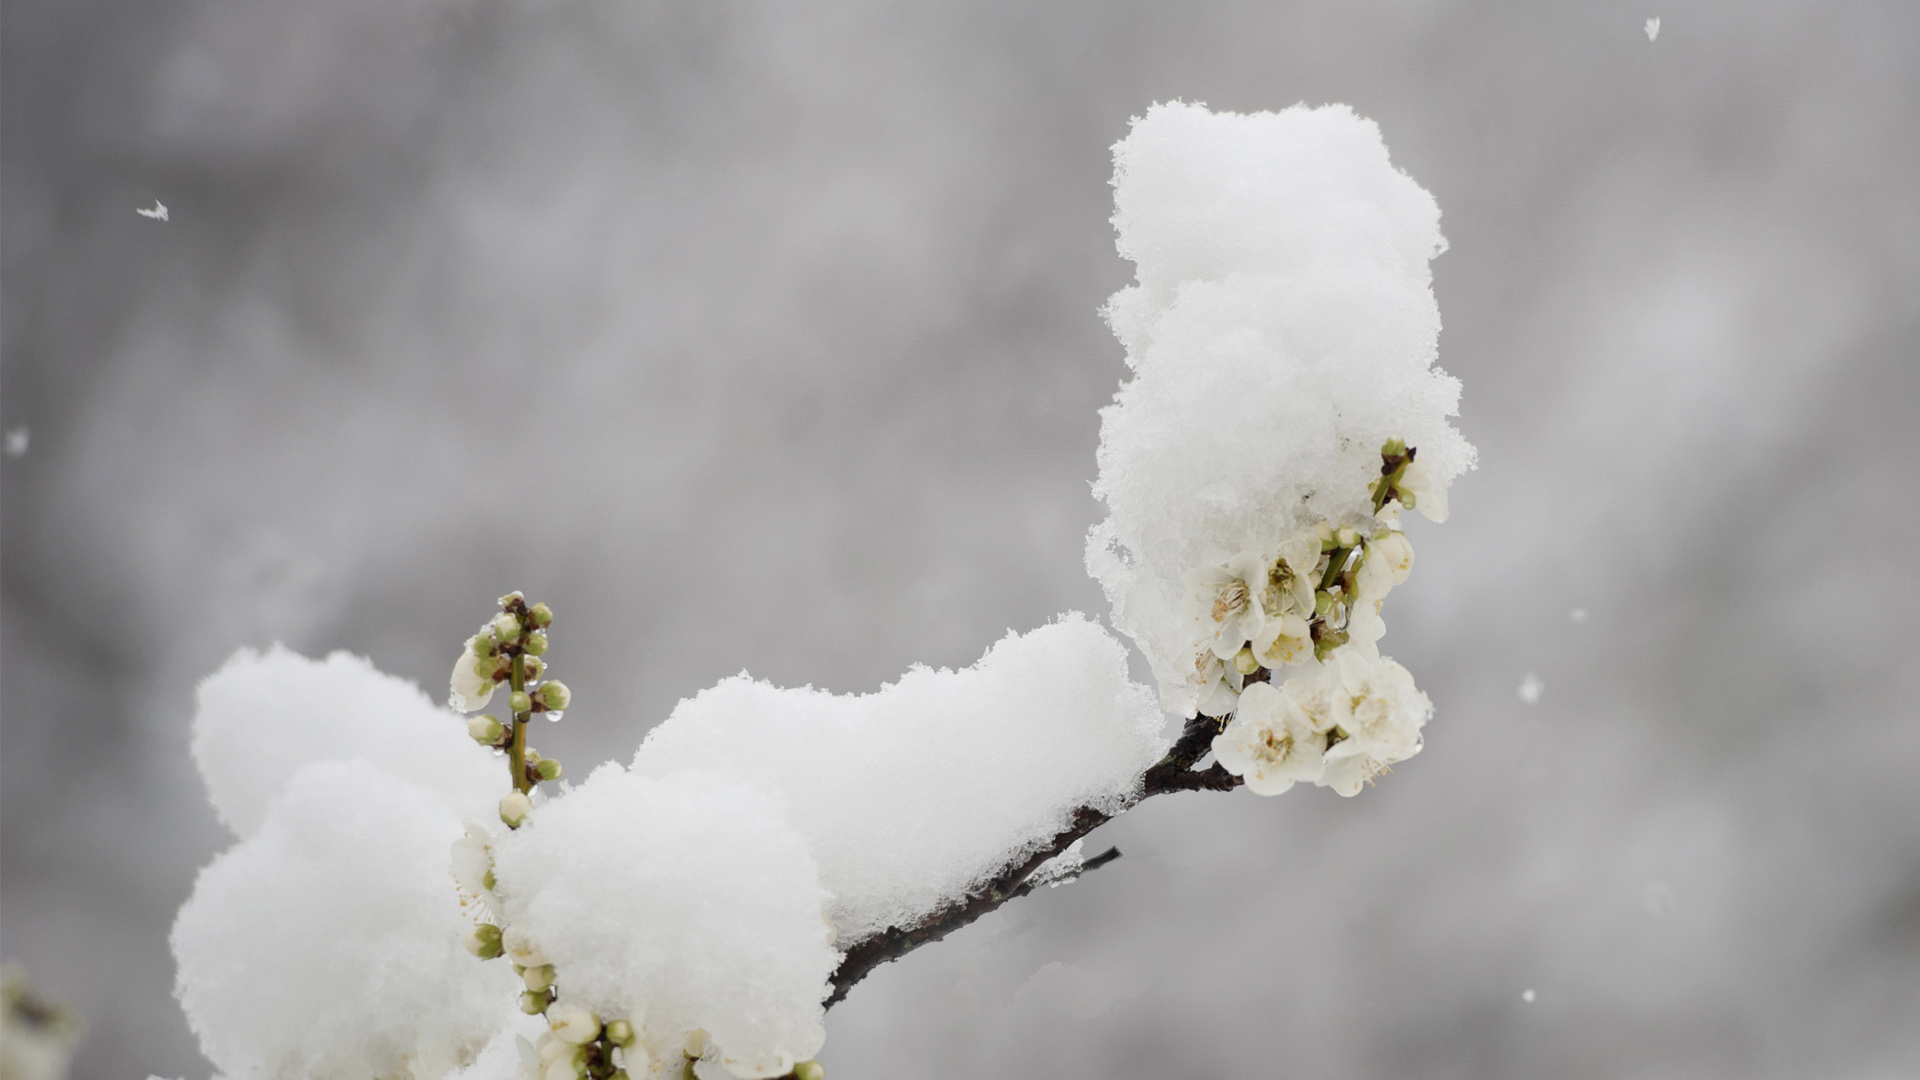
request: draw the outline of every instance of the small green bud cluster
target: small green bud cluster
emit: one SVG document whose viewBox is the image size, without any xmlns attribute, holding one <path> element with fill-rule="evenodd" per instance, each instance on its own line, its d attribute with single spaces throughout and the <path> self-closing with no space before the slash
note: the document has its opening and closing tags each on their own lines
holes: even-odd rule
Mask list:
<svg viewBox="0 0 1920 1080">
<path fill-rule="evenodd" d="M 1407 446 L 1403 439 L 1389 438 L 1383 445 L 1381 475 L 1370 488 L 1374 511 L 1378 512 L 1390 501 L 1397 499 L 1405 509 L 1415 509 L 1417 504 L 1417 494 L 1401 485 L 1415 459 L 1417 448 Z"/>
<path fill-rule="evenodd" d="M 540 1062 L 538 1073 L 540 1080 L 627 1080 L 630 1065 L 647 1074 L 648 1059 L 631 1022 L 621 1019 L 603 1023 L 599 1016 L 581 1006 L 558 1003 L 546 1009 L 550 1030 L 542 1035 L 535 1046 Z"/>
</svg>

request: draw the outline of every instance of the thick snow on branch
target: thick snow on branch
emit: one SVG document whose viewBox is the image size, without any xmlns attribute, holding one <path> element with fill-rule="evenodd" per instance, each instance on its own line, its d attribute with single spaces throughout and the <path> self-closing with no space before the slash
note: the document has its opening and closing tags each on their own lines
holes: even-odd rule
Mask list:
<svg viewBox="0 0 1920 1080">
<path fill-rule="evenodd" d="M 633 762 L 636 773 L 658 776 L 693 768 L 723 769 L 781 797 L 817 857 L 842 948 L 890 926 L 908 927 L 1059 833 L 1082 805 L 1117 811 L 1135 791 L 1142 772 L 1165 752 L 1162 717 L 1149 692 L 1128 679 L 1124 647 L 1100 626 L 1075 613 L 1025 635 L 1010 634 L 964 671 L 916 668 L 874 694 L 841 696 L 810 688 L 785 690 L 739 675 L 684 702 L 650 735 Z"/>
<path fill-rule="evenodd" d="M 172 944 L 178 964 L 176 991 L 207 1056 L 228 1077 L 438 1076 L 465 1063 L 516 1014 L 518 981 L 508 966 L 478 964 L 460 944 L 474 921 L 463 908 L 448 871 L 448 847 L 462 834 L 459 818 L 440 795 L 362 761 L 319 762 L 297 770 L 252 834 L 203 870 L 174 927 Z M 459 737 L 457 722 L 446 716 L 449 732 Z"/>
<path fill-rule="evenodd" d="M 478 745 L 413 683 L 379 672 L 365 659 L 339 651 L 318 662 L 276 645 L 264 653 L 242 648 L 221 669 L 200 682 L 191 748 L 217 814 L 241 838 L 256 833 L 269 804 L 299 768 L 319 760 L 373 760 L 384 771 L 441 793 L 454 809 L 456 817 L 491 816 L 500 794 L 502 766 L 487 749 Z"/>
<path fill-rule="evenodd" d="M 1137 283 L 1113 296 L 1106 311 L 1134 375 L 1103 414 L 1097 491 L 1110 513 L 1089 535 L 1088 564 L 1114 606 L 1114 623 L 1147 653 L 1169 711 L 1188 716 L 1201 704 L 1192 679 L 1195 637 L 1180 610 L 1187 572 L 1272 546 L 1303 526 L 1371 517 L 1368 485 L 1379 477 L 1383 442 L 1397 436 L 1413 447 L 1438 490 L 1472 465 L 1473 451 L 1446 419 L 1456 411 L 1460 384 L 1434 367 L 1440 323 L 1428 264 L 1444 247 L 1433 197 L 1391 164 L 1377 127 L 1342 105 L 1240 116 L 1176 102 L 1152 107 L 1115 150 L 1116 223 L 1121 254 L 1136 264 Z"/>
<path fill-rule="evenodd" d="M 636 776 L 609 762 L 566 795 L 537 810 L 524 827 L 495 841 L 494 864 L 508 928 L 527 939 L 563 976 L 561 1008 L 586 1007 L 606 1019 L 628 1018 L 645 1037 L 647 1058 L 678 1065 L 688 1034 L 703 1029 L 715 1045 L 718 1063 L 737 1076 L 781 1077 L 825 1042 L 823 999 L 837 956 L 822 909 L 827 897 L 805 840 L 789 825 L 775 798 L 720 773 L 690 770 L 658 779 Z"/>
</svg>

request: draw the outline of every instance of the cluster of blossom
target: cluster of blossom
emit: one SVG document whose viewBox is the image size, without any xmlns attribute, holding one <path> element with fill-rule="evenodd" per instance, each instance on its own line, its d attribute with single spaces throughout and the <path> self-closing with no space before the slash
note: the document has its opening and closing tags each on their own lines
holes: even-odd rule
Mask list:
<svg viewBox="0 0 1920 1080">
<path fill-rule="evenodd" d="M 1433 199 L 1391 164 L 1374 125 L 1341 106 L 1236 116 L 1176 103 L 1152 108 L 1116 150 L 1116 217 L 1122 253 L 1136 261 L 1138 283 L 1113 296 L 1107 313 L 1134 373 L 1104 413 L 1097 492 L 1110 510 L 1088 539 L 1088 565 L 1113 602 L 1115 624 L 1142 648 L 1159 679 L 1162 704 L 1175 714 L 1229 717 L 1213 748 L 1221 764 L 1266 795 L 1308 780 L 1351 796 L 1385 767 L 1417 752 L 1430 705 L 1401 666 L 1378 655 L 1381 599 L 1410 572 L 1414 551 L 1398 523 L 1404 508 L 1444 521 L 1447 484 L 1472 464 L 1473 451 L 1447 421 L 1457 403 L 1458 383 L 1434 368 L 1438 327 L 1428 262 L 1444 248 Z"/>
<path fill-rule="evenodd" d="M 1409 578 L 1414 551 L 1398 525 L 1402 506 L 1415 504 L 1436 523 L 1446 518 L 1444 490 L 1434 491 L 1414 449 L 1395 439 L 1383 446 L 1381 476 L 1372 488 L 1376 512 L 1371 519 L 1336 527 L 1326 521 L 1296 533 L 1273 551 L 1245 551 L 1222 564 L 1189 570 L 1182 611 L 1198 641 L 1192 680 L 1201 715 L 1231 718 L 1213 744 L 1216 757 L 1258 794 L 1279 794 L 1302 780 L 1352 796 L 1374 775 L 1418 752 L 1431 705 L 1402 666 L 1378 654 L 1376 643 L 1386 630 L 1380 611 L 1387 592 Z"/>
</svg>

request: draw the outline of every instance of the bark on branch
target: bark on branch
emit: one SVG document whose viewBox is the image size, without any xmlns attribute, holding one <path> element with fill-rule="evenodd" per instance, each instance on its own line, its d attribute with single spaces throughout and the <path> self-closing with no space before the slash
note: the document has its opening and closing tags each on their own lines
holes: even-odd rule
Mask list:
<svg viewBox="0 0 1920 1080">
<path fill-rule="evenodd" d="M 1103 824 L 1150 797 L 1180 791 L 1229 791 L 1243 783 L 1217 763 L 1201 771 L 1193 767 L 1207 753 L 1219 722 L 1211 718 L 1197 716 L 1188 720 L 1182 733 L 1166 756 L 1144 773 L 1140 794 L 1113 814 L 1090 807 L 1078 808 L 1067 826 L 1042 847 L 1004 870 L 982 888 L 908 928 L 892 927 L 852 945 L 831 977 L 832 992 L 825 1002 L 828 1008 L 842 1000 L 850 989 L 881 964 L 897 959 L 920 946 L 939 940 L 1036 887 L 1033 872 Z M 1119 850 L 1112 848 L 1086 861 L 1079 873 L 1085 873 L 1119 857 Z"/>
</svg>

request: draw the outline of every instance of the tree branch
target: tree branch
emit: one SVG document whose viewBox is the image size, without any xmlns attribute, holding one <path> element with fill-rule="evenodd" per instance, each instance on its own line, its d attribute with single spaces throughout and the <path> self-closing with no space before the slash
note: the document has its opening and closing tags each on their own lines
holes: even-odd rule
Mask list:
<svg viewBox="0 0 1920 1080">
<path fill-rule="evenodd" d="M 1036 887 L 1032 877 L 1035 870 L 1108 821 L 1150 797 L 1180 791 L 1229 791 L 1243 783 L 1217 763 L 1202 771 L 1192 768 L 1207 752 L 1220 723 L 1211 717 L 1197 716 L 1188 720 L 1182 733 L 1167 755 L 1143 774 L 1140 794 L 1112 814 L 1092 807 L 1077 808 L 1067 827 L 1025 858 L 1008 866 L 983 888 L 936 911 L 910 928 L 891 927 L 852 945 L 831 977 L 832 992 L 825 1003 L 828 1008 L 845 998 L 850 989 L 875 969 L 921 946 L 939 940 Z M 1118 849 L 1111 849 L 1085 862 L 1081 874 L 1119 858 Z"/>
</svg>

